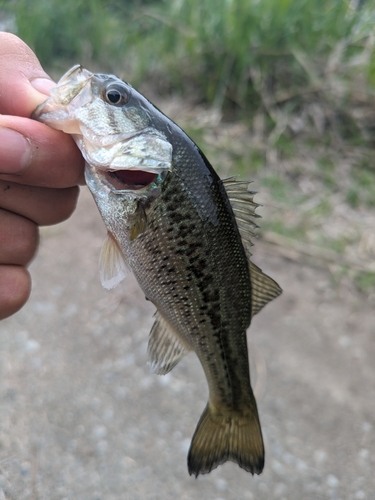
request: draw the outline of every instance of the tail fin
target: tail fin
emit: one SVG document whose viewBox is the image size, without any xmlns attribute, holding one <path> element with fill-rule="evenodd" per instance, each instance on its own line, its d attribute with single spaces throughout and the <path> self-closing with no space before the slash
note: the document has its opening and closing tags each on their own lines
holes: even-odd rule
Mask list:
<svg viewBox="0 0 375 500">
<path fill-rule="evenodd" d="M 208 404 L 205 409 L 199 421 L 192 440 L 188 456 L 188 468 L 190 476 L 208 473 L 219 465 L 229 460 L 237 463 L 242 468 L 249 472 L 258 474 L 262 472 L 264 464 L 264 448 L 260 424 L 256 409 L 245 408 L 241 413 L 237 411 L 226 415 L 218 412 Z"/>
</svg>

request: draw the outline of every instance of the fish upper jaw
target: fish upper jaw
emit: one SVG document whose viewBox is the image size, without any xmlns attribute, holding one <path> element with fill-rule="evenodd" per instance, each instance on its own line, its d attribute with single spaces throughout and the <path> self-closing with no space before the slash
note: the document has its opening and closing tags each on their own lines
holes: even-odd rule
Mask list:
<svg viewBox="0 0 375 500">
<path fill-rule="evenodd" d="M 69 85 L 73 85 L 77 83 L 82 81 L 86 81 L 93 77 L 93 73 L 89 71 L 84 68 L 80 64 L 76 64 L 65 73 L 60 79 L 57 84 L 57 86 L 61 86 L 69 84 Z"/>
<path fill-rule="evenodd" d="M 69 134 L 81 134 L 80 126 L 74 111 L 91 102 L 93 98 L 89 84 L 94 75 L 77 64 L 61 78 L 55 87 L 51 89 L 49 98 L 38 106 L 31 116 L 31 118 L 42 122 L 51 127 Z"/>
<path fill-rule="evenodd" d="M 51 89 L 50 94 L 55 103 L 64 106 L 69 105 L 74 98 L 76 98 L 83 88 L 91 81 L 94 76 L 94 74 L 79 65 L 76 65 L 63 75 L 55 87 Z"/>
</svg>

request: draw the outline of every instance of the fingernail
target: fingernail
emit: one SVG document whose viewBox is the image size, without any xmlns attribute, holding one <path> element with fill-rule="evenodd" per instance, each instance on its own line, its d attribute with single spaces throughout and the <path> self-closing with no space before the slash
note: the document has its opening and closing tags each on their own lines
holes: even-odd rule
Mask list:
<svg viewBox="0 0 375 500">
<path fill-rule="evenodd" d="M 0 174 L 15 174 L 21 172 L 29 166 L 31 159 L 31 148 L 27 139 L 22 135 L 14 130 L 3 127 L 0 127 Z"/>
<path fill-rule="evenodd" d="M 30 84 L 39 92 L 44 94 L 48 96 L 50 95 L 50 89 L 56 86 L 56 83 L 51 80 L 52 79 L 46 78 L 34 78 L 30 80 Z"/>
</svg>

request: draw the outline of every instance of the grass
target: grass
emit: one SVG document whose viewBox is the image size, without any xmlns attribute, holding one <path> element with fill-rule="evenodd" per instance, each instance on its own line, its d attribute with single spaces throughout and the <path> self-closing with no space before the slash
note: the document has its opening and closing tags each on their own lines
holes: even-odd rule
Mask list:
<svg viewBox="0 0 375 500">
<path fill-rule="evenodd" d="M 355 8 L 355 2 L 339 0 L 250 0 L 204 0 L 129 0 L 125 3 L 121 0 L 0 0 L 0 13 L 14 17 L 16 31 L 35 51 L 45 67 L 62 68 L 72 61 L 100 67 L 101 71 L 114 71 L 136 85 L 151 77 L 155 89 L 163 93 L 177 92 L 223 111 L 226 117 L 240 119 L 252 124 L 257 113 L 262 112 L 265 116 L 264 124 L 269 140 L 287 155 L 292 153 L 294 135 L 315 130 L 322 140 L 335 141 L 339 136 L 357 146 L 374 141 L 375 121 L 367 106 L 375 98 L 375 42 L 373 31 L 375 8 L 372 2 L 366 2 L 362 8 Z"/>
<path fill-rule="evenodd" d="M 302 104 L 324 99 L 325 106 L 346 115 L 345 109 L 358 88 L 358 72 L 363 71 L 362 88 L 375 87 L 375 57 L 372 37 L 375 12 L 372 2 L 368 2 L 360 9 L 354 7 L 354 2 L 338 0 L 248 0 L 205 0 L 164 0 L 153 1 L 89 0 L 0 0 L 0 9 L 16 18 L 17 33 L 35 50 L 45 66 L 55 65 L 57 60 L 100 61 L 104 66 L 129 71 L 135 81 L 152 75 L 161 87 L 178 89 L 183 93 L 188 92 L 220 109 L 242 111 L 242 116 L 262 105 L 275 126 L 278 122 L 277 108 L 291 115 L 300 113 Z M 353 134 L 350 125 L 354 121 L 347 118 L 339 121 L 343 133 Z M 325 117 L 330 121 L 335 121 L 335 117 Z"/>
<path fill-rule="evenodd" d="M 115 2 L 100 0 L 66 0 L 62 2 L 57 0 L 0 0 L 0 8 L 2 12 L 15 17 L 16 33 L 27 43 L 31 46 L 44 66 L 51 69 L 64 67 L 68 61 L 85 63 L 95 61 L 109 68 L 108 59 L 115 65 L 118 61 L 122 47 L 121 26 L 121 20 L 117 15 L 119 2 Z"/>
<path fill-rule="evenodd" d="M 359 289 L 365 292 L 373 291 L 375 288 L 375 272 L 360 272 L 362 273 L 358 273 L 355 277 L 355 281 Z"/>
<path fill-rule="evenodd" d="M 356 203 L 356 206 L 360 206 L 362 204 L 368 207 L 375 207 L 375 171 L 371 168 L 367 167 L 361 164 L 353 168 L 351 175 L 351 181 L 353 185 L 351 188 L 352 192 L 351 201 Z M 354 191 L 356 194 L 352 195 Z"/>
<path fill-rule="evenodd" d="M 178 121 L 202 149 L 223 176 L 239 173 L 242 178 L 255 179 L 260 203 L 264 204 L 263 230 L 287 236 L 292 240 L 328 249 L 353 262 L 362 248 L 357 267 L 363 275 L 353 278 L 362 291 L 375 286 L 371 267 L 375 254 L 372 232 L 375 200 L 375 40 L 373 27 L 375 23 L 375 4 L 369 1 L 356 9 L 356 2 L 345 0 L 204 0 L 91 0 L 0 0 L 0 16 L 10 19 L 9 25 L 33 48 L 44 66 L 58 76 L 74 63 L 80 62 L 91 69 L 114 73 L 137 86 L 146 83 L 152 97 L 159 94 L 166 104 L 172 95 L 186 102 Z"/>
</svg>

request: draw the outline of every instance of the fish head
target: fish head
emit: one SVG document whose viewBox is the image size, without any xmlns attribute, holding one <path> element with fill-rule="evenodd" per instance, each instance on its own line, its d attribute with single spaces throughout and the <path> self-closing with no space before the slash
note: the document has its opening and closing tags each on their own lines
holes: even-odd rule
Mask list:
<svg viewBox="0 0 375 500">
<path fill-rule="evenodd" d="M 87 162 L 85 173 L 87 183 L 95 198 L 109 193 L 130 199 L 154 196 L 172 165 L 172 146 L 163 133 L 154 126 L 152 106 L 147 100 L 127 83 L 112 75 L 93 73 L 77 65 L 67 72 L 50 92 L 50 97 L 35 110 L 32 117 L 52 127 L 72 135 Z"/>
</svg>

